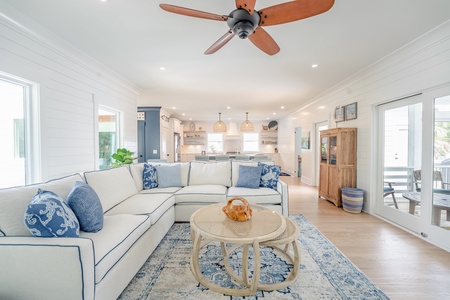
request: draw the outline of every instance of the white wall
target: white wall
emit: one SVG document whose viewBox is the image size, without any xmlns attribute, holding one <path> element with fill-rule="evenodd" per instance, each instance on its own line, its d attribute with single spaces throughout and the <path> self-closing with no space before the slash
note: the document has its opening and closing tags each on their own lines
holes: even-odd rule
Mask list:
<svg viewBox="0 0 450 300">
<path fill-rule="evenodd" d="M 365 205 L 364 209 L 369 210 L 368 203 L 375 189 L 374 184 L 376 180 L 376 155 L 375 147 L 377 139 L 374 114 L 376 105 L 419 93 L 444 85 L 450 85 L 450 21 L 412 42 L 388 56 L 322 94 L 293 114 L 289 116 L 279 120 L 279 147 L 283 169 L 293 173 L 295 162 L 293 130 L 300 125 L 304 131 L 310 131 L 314 135 L 314 124 L 325 120 L 329 121 L 330 127 L 356 127 L 358 131 L 357 136 L 357 187 L 366 190 Z M 350 104 L 357 101 L 358 109 L 358 115 L 356 120 L 337 123 L 333 120 L 335 106 Z M 312 139 L 312 151 L 303 151 L 303 167 L 302 180 L 310 184 L 314 175 L 313 155 L 315 150 L 315 144 Z"/>
<path fill-rule="evenodd" d="M 39 85 L 40 108 L 41 164 L 41 181 L 56 177 L 95 168 L 95 161 L 97 154 L 97 138 L 95 133 L 97 105 L 103 105 L 121 111 L 123 116 L 123 145 L 135 151 L 137 147 L 136 128 L 137 95 L 140 91 L 131 84 L 45 29 L 0 1 L 0 71 L 9 74 L 31 81 Z"/>
</svg>

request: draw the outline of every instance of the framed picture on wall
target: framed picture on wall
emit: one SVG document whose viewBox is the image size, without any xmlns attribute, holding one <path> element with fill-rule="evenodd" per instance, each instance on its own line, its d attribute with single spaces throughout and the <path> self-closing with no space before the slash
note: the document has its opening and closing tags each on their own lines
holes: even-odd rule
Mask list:
<svg viewBox="0 0 450 300">
<path fill-rule="evenodd" d="M 335 114 L 334 119 L 335 117 L 335 122 L 341 122 L 345 120 L 345 107 L 343 106 L 337 106 L 335 110 Z"/>
<path fill-rule="evenodd" d="M 345 119 L 348 120 L 352 120 L 357 118 L 357 102 L 350 104 L 346 106 L 345 107 Z"/>
</svg>

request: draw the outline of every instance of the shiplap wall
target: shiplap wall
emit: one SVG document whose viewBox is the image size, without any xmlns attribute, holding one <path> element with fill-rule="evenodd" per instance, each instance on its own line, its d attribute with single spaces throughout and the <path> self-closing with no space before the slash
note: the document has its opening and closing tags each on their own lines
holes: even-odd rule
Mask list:
<svg viewBox="0 0 450 300">
<path fill-rule="evenodd" d="M 296 127 L 302 127 L 302 131 L 311 131 L 313 142 L 314 138 L 315 124 L 322 121 L 328 121 L 330 128 L 337 127 L 357 127 L 357 187 L 366 190 L 364 210 L 369 211 L 370 197 L 374 192 L 377 173 L 376 156 L 376 144 L 377 140 L 375 111 L 377 105 L 420 93 L 450 84 L 450 22 L 446 22 L 437 28 L 417 39 L 329 90 L 318 97 L 293 114 L 279 120 L 279 147 L 283 169 L 294 174 L 296 164 L 294 138 L 294 131 Z M 308 184 L 314 183 L 315 171 L 314 163 L 315 143 L 311 142 L 311 151 L 302 151 L 302 181 Z M 336 106 L 349 104 L 357 101 L 358 109 L 358 116 L 356 120 L 334 123 L 334 110 Z"/>
<path fill-rule="evenodd" d="M 96 124 L 97 110 L 99 105 L 111 108 L 121 112 L 123 129 L 122 136 L 123 146 L 135 151 L 137 144 L 137 124 L 136 120 L 137 96 L 140 90 L 99 63 L 81 52 L 4 3 L 0 3 L 0 72 L 13 75 L 38 84 L 39 92 L 39 99 L 41 171 L 38 180 L 46 180 L 77 172 L 94 169 L 98 149 L 96 133 Z"/>
</svg>

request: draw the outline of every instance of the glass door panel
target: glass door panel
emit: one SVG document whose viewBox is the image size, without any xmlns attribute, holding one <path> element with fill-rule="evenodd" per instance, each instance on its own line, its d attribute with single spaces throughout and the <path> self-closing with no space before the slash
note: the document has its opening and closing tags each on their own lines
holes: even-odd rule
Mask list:
<svg viewBox="0 0 450 300">
<path fill-rule="evenodd" d="M 328 137 L 322 137 L 321 142 L 321 163 L 327 163 L 328 159 Z"/>
<path fill-rule="evenodd" d="M 434 163 L 433 186 L 432 209 L 431 224 L 446 230 L 450 230 L 450 95 L 445 97 L 436 98 L 434 102 L 434 155 L 433 159 Z"/>
<path fill-rule="evenodd" d="M 419 103 L 388 109 L 384 111 L 384 166 L 383 189 L 383 204 L 406 214 L 410 214 L 417 217 L 420 216 L 420 207 L 417 207 L 415 199 L 420 193 L 420 188 L 415 190 L 414 183 L 414 170 L 421 170 L 422 124 L 421 126 L 422 112 L 422 105 Z"/>
<path fill-rule="evenodd" d="M 329 152 L 330 150 L 330 164 L 332 165 L 336 165 L 336 161 L 337 145 L 337 137 L 335 136 L 330 136 L 329 139 L 330 147 Z"/>
</svg>

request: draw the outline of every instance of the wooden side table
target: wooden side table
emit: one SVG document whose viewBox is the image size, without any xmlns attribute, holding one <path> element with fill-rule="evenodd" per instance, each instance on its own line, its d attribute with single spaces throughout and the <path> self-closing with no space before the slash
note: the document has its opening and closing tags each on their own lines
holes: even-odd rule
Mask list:
<svg viewBox="0 0 450 300">
<path fill-rule="evenodd" d="M 285 218 L 278 213 L 259 206 L 252 206 L 253 216 L 251 220 L 244 222 L 239 222 L 228 219 L 222 211 L 222 205 L 212 205 L 200 209 L 193 214 L 190 219 L 191 229 L 191 238 L 193 242 L 193 251 L 191 257 L 191 269 L 194 276 L 201 284 L 217 292 L 237 296 L 243 296 L 254 295 L 258 289 L 273 290 L 287 285 L 296 279 L 299 263 L 299 254 L 297 242 L 299 231 L 297 224 Z M 294 268 L 289 277 L 285 282 L 268 285 L 260 284 L 260 245 L 275 247 L 292 244 L 294 251 L 294 258 L 287 253 L 287 248 L 276 248 L 288 255 L 289 259 L 294 263 Z M 228 274 L 239 284 L 246 288 L 240 289 L 227 288 L 215 284 L 202 276 L 199 264 L 199 253 L 201 248 L 213 241 L 221 243 L 225 268 Z M 230 253 L 241 246 L 243 247 L 242 266 L 242 277 L 235 274 L 229 264 L 228 258 Z M 249 274 L 248 253 L 250 244 L 253 248 L 254 262 L 253 277 L 250 283 Z M 231 245 L 227 249 L 227 244 Z"/>
</svg>

